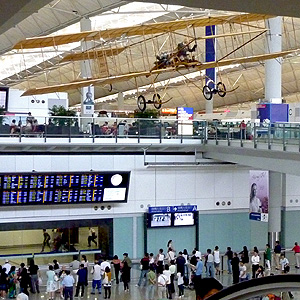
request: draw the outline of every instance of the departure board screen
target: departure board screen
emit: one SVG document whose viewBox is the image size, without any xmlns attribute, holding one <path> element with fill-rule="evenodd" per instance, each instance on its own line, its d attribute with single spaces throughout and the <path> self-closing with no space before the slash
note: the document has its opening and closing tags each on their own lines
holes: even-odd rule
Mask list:
<svg viewBox="0 0 300 300">
<path fill-rule="evenodd" d="M 129 187 L 130 172 L 89 172 L 59 173 L 28 173 L 0 174 L 0 189 L 1 201 L 0 205 L 5 206 L 18 205 L 53 204 L 97 203 L 122 202 L 127 202 L 128 191 Z"/>
</svg>

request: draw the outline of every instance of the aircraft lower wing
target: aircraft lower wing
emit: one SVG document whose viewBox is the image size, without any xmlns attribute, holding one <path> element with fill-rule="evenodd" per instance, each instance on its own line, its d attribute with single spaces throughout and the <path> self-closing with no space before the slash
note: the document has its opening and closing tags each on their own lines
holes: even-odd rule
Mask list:
<svg viewBox="0 0 300 300">
<path fill-rule="evenodd" d="M 184 65 L 180 65 L 175 68 L 169 68 L 154 70 L 152 72 L 148 71 L 135 72 L 135 73 L 122 74 L 117 76 L 112 76 L 104 78 L 99 78 L 85 79 L 64 84 L 55 85 L 30 89 L 29 89 L 22 94 L 22 96 L 36 95 L 43 94 L 59 92 L 65 92 L 69 90 L 82 88 L 83 87 L 93 85 L 102 85 L 113 84 L 119 82 L 126 81 L 137 77 L 155 75 L 166 72 L 176 72 L 176 70 L 185 69 L 189 67 L 194 71 L 197 70 L 204 70 L 210 68 L 214 68 L 221 67 L 229 65 L 237 64 L 250 63 L 268 60 L 286 56 L 295 53 L 300 52 L 300 49 L 294 49 L 285 51 L 246 57 L 227 59 L 211 62 L 202 63 L 196 62 L 187 63 Z"/>
</svg>

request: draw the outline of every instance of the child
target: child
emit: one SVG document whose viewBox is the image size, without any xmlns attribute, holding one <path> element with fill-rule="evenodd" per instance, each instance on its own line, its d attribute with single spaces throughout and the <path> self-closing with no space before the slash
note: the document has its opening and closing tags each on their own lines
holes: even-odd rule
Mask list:
<svg viewBox="0 0 300 300">
<path fill-rule="evenodd" d="M 184 296 L 184 282 L 183 277 L 179 271 L 177 274 L 177 280 L 179 292 L 179 298 L 183 298 Z"/>
<path fill-rule="evenodd" d="M 110 299 L 111 293 L 111 272 L 109 267 L 107 266 L 105 269 L 104 279 L 103 280 L 103 284 L 105 292 L 105 296 L 104 299 Z M 107 294 L 108 292 L 108 296 Z"/>
</svg>

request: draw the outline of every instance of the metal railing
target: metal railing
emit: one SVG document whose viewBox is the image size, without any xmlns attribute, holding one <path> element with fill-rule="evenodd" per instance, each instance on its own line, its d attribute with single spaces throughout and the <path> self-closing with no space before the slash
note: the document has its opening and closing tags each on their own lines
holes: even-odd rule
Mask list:
<svg viewBox="0 0 300 300">
<path fill-rule="evenodd" d="M 100 117 L 90 118 L 68 117 L 52 117 L 38 117 L 39 123 L 28 123 L 24 117 L 15 118 L 15 126 L 7 116 L 4 123 L 0 125 L 0 137 L 18 138 L 19 143 L 32 137 L 41 139 L 46 143 L 48 139 L 59 138 L 64 138 L 66 141 L 71 142 L 80 138 L 85 138 L 87 143 L 94 143 L 100 138 L 112 143 L 117 143 L 122 139 L 127 138 L 136 139 L 135 142 L 139 143 L 146 139 L 154 139 L 161 143 L 166 140 L 180 142 L 192 140 L 198 140 L 200 143 L 205 144 L 213 140 L 217 144 L 224 140 L 229 147 L 233 141 L 239 141 L 241 148 L 246 143 L 252 142 L 255 149 L 258 143 L 264 143 L 268 145 L 268 149 L 271 149 L 274 144 L 281 144 L 283 150 L 286 150 L 286 144 L 297 145 L 300 152 L 300 123 L 248 123 L 246 128 L 242 128 L 236 123 L 196 120 L 190 121 L 185 121 L 173 119 L 163 119 L 115 118 L 110 118 Z"/>
</svg>

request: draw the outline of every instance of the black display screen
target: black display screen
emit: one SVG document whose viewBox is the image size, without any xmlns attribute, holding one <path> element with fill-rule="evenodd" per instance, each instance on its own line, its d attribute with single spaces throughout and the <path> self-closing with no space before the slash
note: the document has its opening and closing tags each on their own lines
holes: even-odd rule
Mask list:
<svg viewBox="0 0 300 300">
<path fill-rule="evenodd" d="M 125 172 L 87 172 L 65 173 L 20 173 L 0 174 L 0 190 L 1 200 L 0 205 L 5 206 L 17 205 L 50 204 L 76 203 L 123 202 L 127 202 L 128 190 L 129 186 L 130 172 Z"/>
</svg>

